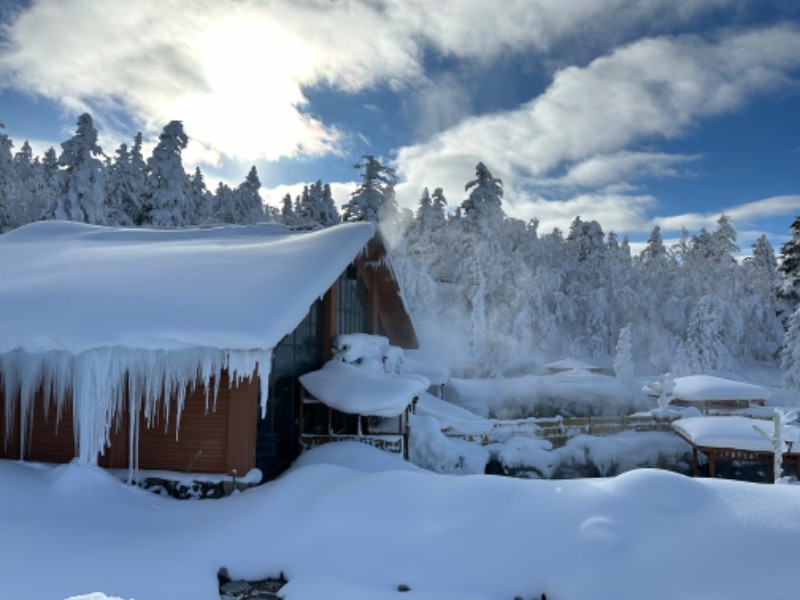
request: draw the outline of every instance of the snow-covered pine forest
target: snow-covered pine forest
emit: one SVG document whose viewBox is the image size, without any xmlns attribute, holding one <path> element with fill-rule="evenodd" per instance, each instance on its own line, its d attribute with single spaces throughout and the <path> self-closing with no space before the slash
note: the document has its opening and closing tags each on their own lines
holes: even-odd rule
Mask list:
<svg viewBox="0 0 800 600">
<path fill-rule="evenodd" d="M 524 369 L 543 357 L 578 356 L 619 359 L 619 347 L 628 356 L 641 357 L 646 372 L 683 374 L 736 370 L 745 365 L 763 362 L 781 365 L 785 387 L 800 387 L 800 215 L 789 226 L 790 239 L 776 252 L 767 237 L 761 235 L 741 262 L 735 224 L 723 214 L 712 231 L 683 231 L 678 243 L 666 244 L 657 225 L 640 253 L 633 253 L 627 239 L 603 229 L 602 224 L 575 217 L 568 231 L 540 231 L 536 219 L 526 222 L 508 217 L 503 210 L 503 184 L 482 162 L 466 175 L 464 190 L 445 190 L 432 186 L 421 191 L 417 210 L 399 209 L 393 192 L 398 179 L 393 170 L 369 155 L 356 165 L 362 180 L 338 212 L 330 186 L 319 181 L 305 187 L 298 197 L 285 196 L 278 207 L 263 204 L 255 166 L 235 188 L 221 182 L 211 192 L 200 169 L 187 174 L 181 155 L 189 140 L 180 120 L 166 124 L 150 157 L 144 157 L 142 133 L 108 155 L 98 146 L 98 133 L 89 114 L 79 116 L 74 136 L 37 157 L 26 140 L 19 147 L 0 129 L 0 233 L 40 219 L 63 219 L 114 226 L 179 227 L 220 223 L 248 224 L 268 220 L 299 229 L 325 228 L 344 220 L 378 220 L 394 249 L 394 268 L 403 285 L 409 309 L 422 331 L 449 343 L 439 349 L 454 367 L 470 365 L 479 376 L 499 376 Z"/>
</svg>

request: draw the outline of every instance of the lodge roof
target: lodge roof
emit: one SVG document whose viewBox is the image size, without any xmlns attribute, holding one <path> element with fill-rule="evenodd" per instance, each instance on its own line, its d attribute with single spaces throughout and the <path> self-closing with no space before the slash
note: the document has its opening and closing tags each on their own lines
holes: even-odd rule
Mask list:
<svg viewBox="0 0 800 600">
<path fill-rule="evenodd" d="M 272 348 L 303 319 L 311 303 L 323 295 L 347 265 L 360 255 L 376 232 L 373 224 L 351 223 L 312 232 L 298 233 L 276 224 L 168 230 L 107 228 L 70 222 L 43 221 L 0 235 L 0 354 L 20 349 L 32 354 L 63 350 L 75 355 L 91 349 L 117 347 L 146 350 L 179 350 L 194 347 L 247 350 Z"/>
</svg>

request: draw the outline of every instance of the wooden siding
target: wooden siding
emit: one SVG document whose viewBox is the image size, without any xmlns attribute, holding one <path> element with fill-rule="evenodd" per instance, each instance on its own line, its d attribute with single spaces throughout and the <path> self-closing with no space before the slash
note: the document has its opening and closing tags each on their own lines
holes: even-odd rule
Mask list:
<svg viewBox="0 0 800 600">
<path fill-rule="evenodd" d="M 365 253 L 361 254 L 356 261 L 357 268 L 366 285 L 370 297 L 371 319 L 373 332 L 377 333 L 377 319 L 381 322 L 391 343 L 406 349 L 415 349 L 420 346 L 412 323 L 404 305 L 398 284 L 390 267 L 385 263 L 386 250 L 382 239 L 379 234 L 370 240 Z"/>
<path fill-rule="evenodd" d="M 257 378 L 243 380 L 238 387 L 228 388 L 228 375 L 223 372 L 215 410 L 211 396 L 207 412 L 204 387 L 187 394 L 179 425 L 179 435 L 176 440 L 176 420 L 177 402 L 173 398 L 170 403 L 169 421 L 165 418 L 163 409 L 158 412 L 151 428 L 147 427 L 144 417 L 140 415 L 139 468 L 169 470 L 191 473 L 230 473 L 232 468 L 242 475 L 255 466 L 255 431 L 257 415 L 258 389 Z M 74 440 L 71 402 L 67 402 L 60 420 L 56 425 L 56 409 L 51 400 L 46 419 L 42 395 L 38 394 L 35 401 L 30 431 L 26 438 L 24 460 L 58 463 L 69 462 L 76 454 Z M 128 466 L 129 450 L 129 417 L 127 411 L 123 411 L 111 426 L 110 445 L 98 459 L 98 465 L 106 467 L 124 468 Z M 20 459 L 19 424 L 15 426 L 7 440 L 5 434 L 5 400 L 0 393 L 0 458 Z M 18 424 L 18 409 L 14 416 Z"/>
</svg>

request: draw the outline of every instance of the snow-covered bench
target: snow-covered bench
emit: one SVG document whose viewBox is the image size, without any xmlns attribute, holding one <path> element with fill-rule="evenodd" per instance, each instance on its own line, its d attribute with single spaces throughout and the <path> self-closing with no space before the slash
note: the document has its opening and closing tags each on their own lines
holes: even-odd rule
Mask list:
<svg viewBox="0 0 800 600">
<path fill-rule="evenodd" d="M 772 435 L 773 423 L 770 421 L 739 416 L 710 416 L 686 418 L 674 422 L 672 426 L 676 433 L 691 445 L 693 450 L 693 469 L 696 477 L 699 473 L 697 452 L 701 452 L 708 458 L 709 470 L 709 477 L 715 477 L 715 468 L 717 460 L 772 463 L 774 458 L 773 447 L 767 437 Z M 785 427 L 784 437 L 788 451 L 782 454 L 785 462 L 795 462 L 800 475 L 800 426 L 790 425 Z"/>
</svg>

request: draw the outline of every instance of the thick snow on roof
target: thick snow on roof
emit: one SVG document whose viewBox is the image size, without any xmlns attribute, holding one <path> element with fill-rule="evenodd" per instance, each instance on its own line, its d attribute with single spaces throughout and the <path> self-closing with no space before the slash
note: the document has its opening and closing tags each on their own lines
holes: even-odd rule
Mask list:
<svg viewBox="0 0 800 600">
<path fill-rule="evenodd" d="M 692 376 L 674 378 L 675 386 L 672 394 L 674 398 L 689 401 L 734 400 L 768 400 L 771 394 L 769 390 L 760 386 L 707 375 L 690 375 Z M 653 396 L 658 396 L 660 392 L 659 383 L 651 383 L 644 386 L 642 391 Z"/>
<path fill-rule="evenodd" d="M 757 427 L 768 436 L 772 435 L 774 426 L 772 421 L 763 420 L 737 416 L 721 416 L 717 417 L 701 417 L 685 418 L 674 422 L 672 426 L 685 437 L 696 445 L 713 448 L 730 448 L 734 449 L 769 452 L 773 451 L 772 443 L 766 437 L 753 428 Z M 796 425 L 788 425 L 784 434 L 785 440 L 795 443 L 800 442 L 800 428 Z"/>
<path fill-rule="evenodd" d="M 430 386 L 430 382 L 421 376 L 392 374 L 359 367 L 338 361 L 328 361 L 320 370 L 308 373 L 299 378 L 304 387 L 316 398 L 328 406 L 345 413 L 385 417 L 400 416 L 416 395 L 420 395 Z"/>
<path fill-rule="evenodd" d="M 296 234 L 279 225 L 170 230 L 105 228 L 69 222 L 44 221 L 0 235 L 0 354 L 17 348 L 33 353 L 62 349 L 74 354 L 101 347 L 121 347 L 168 350 L 195 347 L 226 349 L 270 349 L 302 320 L 312 302 L 323 294 L 342 270 L 354 259 L 374 233 L 374 227 L 368 223 L 346 224 L 310 233 Z"/>
</svg>

